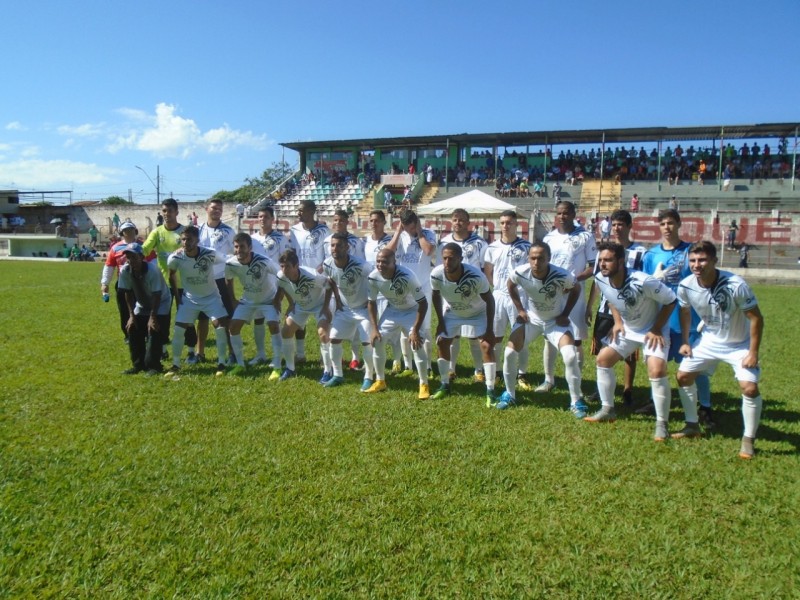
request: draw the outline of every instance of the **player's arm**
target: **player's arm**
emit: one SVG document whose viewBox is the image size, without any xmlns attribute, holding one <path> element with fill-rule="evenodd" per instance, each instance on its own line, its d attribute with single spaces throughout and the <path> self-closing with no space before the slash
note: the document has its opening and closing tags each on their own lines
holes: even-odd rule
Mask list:
<svg viewBox="0 0 800 600">
<path fill-rule="evenodd" d="M 409 341 L 413 349 L 417 349 L 422 345 L 423 341 L 419 334 L 420 329 L 423 324 L 425 316 L 428 310 L 428 303 L 426 297 L 424 296 L 418 300 L 416 318 L 414 324 L 409 332 Z"/>
<path fill-rule="evenodd" d="M 585 315 L 585 321 L 587 325 L 591 325 L 593 317 L 593 308 L 599 294 L 599 290 L 594 280 L 591 285 L 590 290 L 587 301 Z"/>
<path fill-rule="evenodd" d="M 234 307 L 238 306 L 239 302 L 236 297 L 235 292 L 234 279 L 226 277 L 225 281 L 228 291 L 229 295 L 234 306 Z"/>
<path fill-rule="evenodd" d="M 488 262 L 484 262 L 483 269 L 484 274 L 491 285 L 493 281 L 493 272 L 494 268 L 493 264 Z"/>
<path fill-rule="evenodd" d="M 624 335 L 625 331 L 624 322 L 621 315 L 617 309 L 610 302 L 608 305 L 613 318 L 614 322 L 610 335 L 612 340 L 617 341 L 620 335 Z"/>
<path fill-rule="evenodd" d="M 326 287 L 323 305 L 320 315 L 327 318 L 329 324 L 332 322 L 332 315 L 330 309 L 330 301 L 332 297 L 337 298 L 338 303 L 340 300 L 338 293 L 338 288 L 335 283 L 331 278 L 327 277 L 326 280 Z"/>
<path fill-rule="evenodd" d="M 418 219 L 417 224 L 417 234 L 420 247 L 423 253 L 427 256 L 431 256 L 435 252 L 436 248 L 436 243 L 431 243 L 424 234 L 424 232 Z"/>
<path fill-rule="evenodd" d="M 666 347 L 666 341 L 662 333 L 663 329 L 677 304 L 677 299 L 674 299 L 671 303 L 662 305 L 657 315 L 654 323 L 650 330 L 645 335 L 645 345 L 649 348 L 655 349 Z"/>
<path fill-rule="evenodd" d="M 517 286 L 511 278 L 509 278 L 506 285 L 511 299 L 518 313 L 520 320 L 526 323 L 530 321 L 526 310 L 523 305 L 517 289 Z"/>
<path fill-rule="evenodd" d="M 154 290 L 151 296 L 151 308 L 148 323 L 148 331 L 157 332 L 161 329 L 158 320 L 158 310 L 160 305 L 162 294 L 162 290 Z"/>
<path fill-rule="evenodd" d="M 570 322 L 569 320 L 569 316 L 578 300 L 580 295 L 580 286 L 576 283 L 570 290 L 563 311 L 555 319 L 556 323 L 561 326 L 568 326 Z"/>
<path fill-rule="evenodd" d="M 169 269 L 169 281 L 170 289 L 175 300 L 177 305 L 180 306 L 182 300 L 179 293 L 177 282 L 176 269 Z"/>
<path fill-rule="evenodd" d="M 747 368 L 754 368 L 758 366 L 760 345 L 763 333 L 764 320 L 762 315 L 758 306 L 756 306 L 751 309 L 743 312 L 750 322 L 750 345 L 748 353 L 742 362 L 742 367 Z"/>
<path fill-rule="evenodd" d="M 576 279 L 578 282 L 582 282 L 592 277 L 594 273 L 594 260 L 588 262 L 586 268 L 578 274 L 576 274 Z"/>
<path fill-rule="evenodd" d="M 494 327 L 495 305 L 494 297 L 491 290 L 479 294 L 486 304 L 486 316 L 487 320 L 486 331 L 483 337 L 483 339 L 493 345 L 495 344 L 494 335 Z"/>
<path fill-rule="evenodd" d="M 375 300 L 369 299 L 367 305 L 368 312 L 371 328 L 371 344 L 374 346 L 381 338 L 378 325 L 377 308 L 377 303 Z"/>
<path fill-rule="evenodd" d="M 441 293 L 438 289 L 433 289 L 432 294 L 432 303 L 438 321 L 436 333 L 437 337 L 442 336 L 447 337 L 447 332 L 445 326 L 443 315 L 443 311 Z"/>
<path fill-rule="evenodd" d="M 150 233 L 142 245 L 143 254 L 146 258 L 157 246 L 158 240 L 158 233 L 157 228 L 150 232 Z"/>
<path fill-rule="evenodd" d="M 690 341 L 691 329 L 691 307 L 688 305 L 679 307 L 679 312 L 681 332 L 681 347 L 679 348 L 679 352 L 682 356 L 691 357 L 692 353 Z"/>
<path fill-rule="evenodd" d="M 396 252 L 398 248 L 401 234 L 403 230 L 402 222 L 398 219 L 395 229 L 394 233 L 390 241 L 386 244 L 385 248 Z"/>
</svg>

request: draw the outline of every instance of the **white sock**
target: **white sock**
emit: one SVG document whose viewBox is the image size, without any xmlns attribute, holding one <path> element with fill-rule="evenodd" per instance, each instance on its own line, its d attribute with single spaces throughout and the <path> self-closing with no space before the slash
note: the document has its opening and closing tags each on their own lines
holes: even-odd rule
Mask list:
<svg viewBox="0 0 800 600">
<path fill-rule="evenodd" d="M 351 360 L 359 361 L 358 348 L 361 342 L 360 341 L 360 334 L 357 328 L 354 336 L 351 341 L 351 356 L 352 356 Z"/>
<path fill-rule="evenodd" d="M 439 358 L 437 361 L 439 371 L 440 379 L 442 385 L 449 385 L 449 372 L 448 370 L 450 363 L 449 359 Z"/>
<path fill-rule="evenodd" d="M 404 332 L 401 336 L 400 341 L 401 351 L 403 359 L 404 364 L 408 370 L 414 369 L 413 368 L 412 351 L 410 343 L 406 334 Z"/>
<path fill-rule="evenodd" d="M 325 372 L 332 373 L 331 354 L 331 346 L 330 342 L 326 343 L 320 343 L 320 348 L 321 360 L 323 364 L 323 369 Z"/>
<path fill-rule="evenodd" d="M 232 348 L 236 358 L 237 364 L 241 366 L 245 366 L 245 363 L 243 355 L 243 341 L 240 333 L 236 335 L 231 334 L 230 339 Z"/>
<path fill-rule="evenodd" d="M 486 381 L 486 387 L 489 392 L 493 391 L 495 386 L 496 370 L 497 366 L 495 362 L 482 363 L 482 367 Z"/>
<path fill-rule="evenodd" d="M 254 324 L 253 327 L 254 342 L 257 350 L 257 357 L 262 358 L 266 357 L 265 347 L 266 325 L 262 323 L 263 324 Z M 234 345 L 234 352 L 238 352 L 237 348 Z"/>
<path fill-rule="evenodd" d="M 176 325 L 173 331 L 172 344 L 172 360 L 173 366 L 180 367 L 180 358 L 185 344 L 184 339 L 184 335 L 185 329 Z"/>
<path fill-rule="evenodd" d="M 386 348 L 386 341 L 378 341 L 373 348 L 373 364 L 376 376 L 375 379 L 385 381 Z"/>
<path fill-rule="evenodd" d="M 574 346 L 576 350 L 578 365 L 579 373 L 582 373 L 583 368 L 585 363 L 584 358 L 584 350 L 582 345 L 580 346 Z"/>
<path fill-rule="evenodd" d="M 596 366 L 596 378 L 598 391 L 601 401 L 602 406 L 613 408 L 614 406 L 616 381 L 615 369 Z"/>
<path fill-rule="evenodd" d="M 215 328 L 215 341 L 218 357 L 218 364 L 224 364 L 227 353 L 227 335 L 226 328 L 224 326 Z M 237 355 L 236 360 L 240 359 Z"/>
<path fill-rule="evenodd" d="M 305 357 L 305 338 L 301 339 L 295 338 L 296 349 L 296 353 L 297 357 Z"/>
<path fill-rule="evenodd" d="M 744 436 L 755 439 L 760 420 L 761 411 L 762 411 L 763 400 L 760 395 L 754 398 L 752 398 L 742 395 L 742 412 L 744 423 Z"/>
<path fill-rule="evenodd" d="M 519 353 L 510 346 L 506 346 L 504 355 L 505 357 L 503 368 L 503 373 L 506 389 L 511 396 L 515 398 L 516 380 L 516 373 L 517 373 Z"/>
<path fill-rule="evenodd" d="M 574 345 L 567 345 L 560 348 L 560 352 L 565 365 L 565 376 L 570 394 L 572 404 L 576 403 L 582 399 L 581 381 L 582 380 L 577 349 Z M 612 391 L 610 404 L 613 408 L 614 400 L 614 396 Z"/>
<path fill-rule="evenodd" d="M 390 343 L 393 359 L 393 363 L 402 364 L 402 356 L 401 345 L 400 341 L 397 337 L 393 337 Z M 384 352 L 384 363 L 386 358 L 386 354 Z"/>
<path fill-rule="evenodd" d="M 432 346 L 432 342 L 430 340 L 430 331 L 424 331 L 425 339 L 422 350 L 426 359 L 426 382 L 427 380 L 427 371 L 431 369 Z"/>
<path fill-rule="evenodd" d="M 279 369 L 281 365 L 282 349 L 282 339 L 279 333 L 271 334 L 271 344 L 273 352 L 272 367 L 275 369 Z"/>
<path fill-rule="evenodd" d="M 694 423 L 698 423 L 697 398 L 698 392 L 696 384 L 692 384 L 691 386 L 679 387 L 679 395 L 683 408 L 686 422 Z"/>
<path fill-rule="evenodd" d="M 293 336 L 288 338 L 282 338 L 282 353 L 286 369 L 293 371 L 295 370 L 295 362 L 296 340 Z"/>
<path fill-rule="evenodd" d="M 480 340 L 476 339 L 471 339 L 469 342 L 469 346 L 472 357 L 474 368 L 476 373 L 480 373 L 483 368 L 484 363 L 483 362 L 482 351 L 480 345 Z"/>
<path fill-rule="evenodd" d="M 518 367 L 517 365 L 518 374 L 525 375 L 529 364 L 529 359 L 530 353 L 528 344 L 524 344 L 523 348 L 519 350 Z"/>
<path fill-rule="evenodd" d="M 374 370 L 375 372 L 373 361 L 373 349 L 371 345 L 367 344 L 361 346 L 365 372 L 364 377 L 366 379 L 370 379 L 374 380 Z M 385 357 L 384 359 L 384 366 L 385 364 Z"/>
<path fill-rule="evenodd" d="M 420 384 L 428 384 L 428 371 L 430 360 L 426 352 L 424 344 L 419 349 L 413 351 L 414 357 L 419 373 L 419 380 Z"/>
<path fill-rule="evenodd" d="M 329 347 L 330 355 L 330 360 L 332 368 L 332 372 L 334 376 L 343 377 L 343 368 L 342 363 L 344 350 L 341 343 L 331 343 Z"/>
<path fill-rule="evenodd" d="M 452 341 L 450 350 L 451 354 L 451 358 L 449 362 L 449 370 L 455 373 L 457 364 L 458 356 L 460 352 L 461 340 L 460 338 L 454 338 Z"/>
<path fill-rule="evenodd" d="M 554 346 L 545 340 L 543 354 L 543 366 L 546 383 L 554 384 L 554 377 L 556 354 L 556 350 Z"/>
<path fill-rule="evenodd" d="M 663 422 L 668 423 L 669 419 L 669 413 L 671 397 L 671 390 L 668 376 L 656 379 L 650 379 L 651 387 L 651 391 L 655 408 L 656 415 L 656 419 Z"/>
</svg>

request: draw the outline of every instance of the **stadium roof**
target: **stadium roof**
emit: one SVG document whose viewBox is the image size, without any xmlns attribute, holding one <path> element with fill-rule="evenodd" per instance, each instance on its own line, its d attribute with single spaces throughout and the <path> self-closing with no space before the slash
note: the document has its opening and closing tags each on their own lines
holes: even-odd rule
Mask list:
<svg viewBox="0 0 800 600">
<path fill-rule="evenodd" d="M 293 142 L 283 142 L 282 146 L 299 152 L 310 149 L 358 146 L 364 148 L 375 148 L 440 146 L 447 141 L 474 147 L 545 145 L 595 144 L 600 142 L 605 134 L 605 143 L 618 143 L 668 141 L 686 141 L 718 139 L 723 131 L 725 139 L 776 138 L 794 136 L 800 123 L 778 123 L 772 124 L 697 126 L 691 127 L 645 127 L 641 128 L 539 131 L 486 133 L 472 134 L 468 133 L 422 136 Z"/>
</svg>

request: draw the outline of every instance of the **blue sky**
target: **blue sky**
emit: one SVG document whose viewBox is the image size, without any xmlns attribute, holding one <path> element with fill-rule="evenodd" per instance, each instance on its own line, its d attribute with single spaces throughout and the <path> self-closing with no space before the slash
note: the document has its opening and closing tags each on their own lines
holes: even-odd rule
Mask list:
<svg viewBox="0 0 800 600">
<path fill-rule="evenodd" d="M 131 195 L 136 202 L 154 202 L 155 188 L 138 166 L 154 179 L 159 165 L 163 192 L 182 200 L 201 200 L 221 189 L 233 190 L 283 156 L 279 142 L 446 133 L 793 122 L 800 120 L 800 77 L 793 29 L 800 20 L 798 0 L 704 2 L 591 1 L 553 2 L 524 1 L 332 2 L 225 2 L 169 0 L 116 3 L 93 1 L 62 2 L 34 0 L 4 4 L 4 53 L 0 60 L 5 90 L 0 101 L 0 188 L 27 190 L 71 189 L 74 201 Z M 286 150 L 287 161 L 294 163 L 297 155 Z"/>
</svg>

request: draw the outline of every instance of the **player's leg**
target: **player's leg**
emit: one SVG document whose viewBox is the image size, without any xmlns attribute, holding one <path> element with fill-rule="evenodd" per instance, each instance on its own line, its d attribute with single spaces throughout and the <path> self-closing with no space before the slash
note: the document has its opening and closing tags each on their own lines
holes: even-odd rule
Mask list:
<svg viewBox="0 0 800 600">
<path fill-rule="evenodd" d="M 244 349 L 241 334 L 242 329 L 246 322 L 242 319 L 238 318 L 234 318 L 230 323 L 229 330 L 231 344 L 233 348 L 233 353 L 236 358 L 237 364 L 242 367 L 246 366 L 244 358 Z M 263 327 L 263 319 L 262 321 L 262 329 Z"/>
<path fill-rule="evenodd" d="M 567 331 L 562 334 L 558 340 L 558 348 L 565 366 L 565 378 L 567 382 L 570 398 L 570 410 L 576 415 L 581 412 L 587 412 L 588 408 L 584 402 L 581 388 L 582 380 L 582 373 L 579 364 L 577 349 L 574 342 L 571 332 Z M 552 342 L 558 330 L 548 335 Z"/>
<path fill-rule="evenodd" d="M 250 364 L 255 365 L 266 363 L 268 358 L 266 354 L 265 345 L 266 347 L 266 326 L 264 318 L 254 319 L 253 330 L 253 335 L 256 348 L 256 356 L 251 360 Z M 234 352 L 236 352 L 236 348 L 233 342 L 233 332 L 231 332 L 231 337 L 232 345 L 234 345 Z"/>
<path fill-rule="evenodd" d="M 602 406 L 601 411 L 605 409 L 606 413 L 614 410 L 614 405 L 616 385 L 616 374 L 614 368 L 617 362 L 623 359 L 624 353 L 632 351 L 632 344 L 626 340 L 623 340 L 603 347 L 598 353 L 596 363 L 596 383 Z"/>
<path fill-rule="evenodd" d="M 651 390 L 656 416 L 656 428 L 654 436 L 654 441 L 663 441 L 669 437 L 668 429 L 669 413 L 669 409 L 671 397 L 671 389 L 667 373 L 666 351 L 658 354 L 648 354 L 648 350 L 645 348 L 646 363 L 651 386 Z"/>
<path fill-rule="evenodd" d="M 513 327 L 504 351 L 503 375 L 506 389 L 501 396 L 497 405 L 497 408 L 502 410 L 516 404 L 516 390 L 519 354 L 522 348 L 528 346 L 529 342 L 528 338 L 533 336 L 533 331 L 532 326 L 520 322 L 516 322 Z"/>
<path fill-rule="evenodd" d="M 452 339 L 449 351 L 450 353 L 450 360 L 448 368 L 448 378 L 451 379 L 455 378 L 458 359 L 460 353 L 461 343 L 461 339 L 459 335 Z"/>
<path fill-rule="evenodd" d="M 321 361 L 323 365 L 323 374 L 320 383 L 325 383 L 333 377 L 333 367 L 331 357 L 331 344 L 329 335 L 330 329 L 330 324 L 327 320 L 321 319 L 318 314 L 317 331 L 319 337 Z"/>
</svg>

